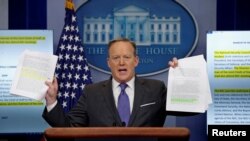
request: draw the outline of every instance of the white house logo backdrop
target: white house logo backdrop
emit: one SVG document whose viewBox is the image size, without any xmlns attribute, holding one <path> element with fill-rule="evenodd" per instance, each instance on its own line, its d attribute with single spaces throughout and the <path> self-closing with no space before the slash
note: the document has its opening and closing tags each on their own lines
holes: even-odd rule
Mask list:
<svg viewBox="0 0 250 141">
<path fill-rule="evenodd" d="M 173 58 L 173 57 L 182 58 L 190 55 L 196 46 L 198 38 L 198 28 L 195 20 L 191 13 L 181 4 L 173 0 L 89 0 L 78 8 L 76 12 L 78 17 L 80 31 L 83 41 L 87 58 L 91 67 L 106 73 L 109 73 L 109 69 L 106 64 L 107 52 L 107 45 L 109 41 L 119 37 L 125 37 L 130 39 L 137 44 L 137 52 L 140 59 L 140 63 L 136 70 L 138 76 L 148 76 L 163 72 L 168 70 L 167 62 Z"/>
</svg>

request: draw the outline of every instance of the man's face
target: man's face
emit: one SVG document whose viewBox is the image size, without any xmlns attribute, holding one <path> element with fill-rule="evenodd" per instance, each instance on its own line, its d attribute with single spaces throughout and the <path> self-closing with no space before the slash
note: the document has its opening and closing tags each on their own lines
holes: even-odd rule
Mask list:
<svg viewBox="0 0 250 141">
<path fill-rule="evenodd" d="M 109 58 L 107 59 L 108 65 L 111 70 L 113 78 L 117 81 L 121 83 L 122 82 L 126 82 L 130 80 L 135 74 L 135 68 L 138 64 L 139 60 L 137 56 L 135 56 L 134 52 L 135 52 L 133 47 L 129 42 L 119 41 L 120 42 L 113 43 L 109 50 Z"/>
</svg>

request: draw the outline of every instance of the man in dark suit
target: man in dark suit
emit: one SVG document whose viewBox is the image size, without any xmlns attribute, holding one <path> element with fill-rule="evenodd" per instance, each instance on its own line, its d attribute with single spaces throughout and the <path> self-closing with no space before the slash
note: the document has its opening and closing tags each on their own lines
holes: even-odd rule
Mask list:
<svg viewBox="0 0 250 141">
<path fill-rule="evenodd" d="M 58 86 L 56 78 L 53 83 L 45 82 L 49 87 L 45 98 L 46 100 L 46 107 L 43 114 L 44 119 L 53 127 L 85 126 L 98 127 L 118 126 L 141 127 L 157 127 L 163 126 L 167 113 L 165 109 L 166 103 L 166 96 L 167 90 L 165 85 L 162 81 L 149 79 L 138 78 L 135 73 L 135 67 L 139 64 L 139 59 L 136 53 L 136 44 L 127 39 L 122 38 L 111 41 L 108 45 L 108 57 L 107 62 L 112 74 L 111 78 L 108 80 L 86 86 L 84 90 L 84 94 L 79 98 L 77 105 L 73 107 L 69 113 L 65 115 L 62 108 L 57 102 L 57 96 Z M 120 100 L 121 90 L 127 97 L 122 108 Z M 174 59 L 168 63 L 171 67 L 175 67 L 177 64 L 177 59 Z M 126 112 L 129 114 L 121 114 L 120 109 L 123 110 L 127 108 Z M 123 89 L 119 84 L 125 84 L 126 88 Z"/>
</svg>

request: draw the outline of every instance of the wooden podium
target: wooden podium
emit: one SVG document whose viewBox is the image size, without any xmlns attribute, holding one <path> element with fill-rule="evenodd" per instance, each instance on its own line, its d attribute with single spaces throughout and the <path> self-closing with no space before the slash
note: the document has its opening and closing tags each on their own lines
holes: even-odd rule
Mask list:
<svg viewBox="0 0 250 141">
<path fill-rule="evenodd" d="M 69 127 L 71 128 L 49 128 L 45 130 L 44 135 L 44 136 L 48 141 L 56 139 L 60 140 L 61 139 L 74 139 L 93 138 L 97 138 L 95 139 L 102 138 L 135 138 L 139 137 L 144 138 L 156 138 L 161 141 L 167 140 L 168 141 L 187 141 L 189 140 L 190 132 L 188 128 L 180 127 L 98 127 L 100 128 L 88 127 L 75 128 Z"/>
</svg>

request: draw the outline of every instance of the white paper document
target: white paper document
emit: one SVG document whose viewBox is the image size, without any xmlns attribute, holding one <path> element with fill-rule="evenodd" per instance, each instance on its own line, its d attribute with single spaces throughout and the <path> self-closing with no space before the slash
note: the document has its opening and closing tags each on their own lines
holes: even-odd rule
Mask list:
<svg viewBox="0 0 250 141">
<path fill-rule="evenodd" d="M 166 110 L 168 111 L 172 111 L 193 112 L 204 113 L 207 109 L 208 108 L 208 104 L 212 103 L 212 101 L 209 82 L 207 73 L 206 62 L 202 54 L 197 56 L 189 57 L 188 58 L 180 59 L 178 61 L 178 67 L 174 68 L 170 68 L 169 72 L 168 81 L 167 99 Z"/>
<path fill-rule="evenodd" d="M 46 53 L 27 50 L 25 50 L 22 54 L 19 60 L 16 71 L 10 91 L 11 95 L 12 94 L 23 96 L 37 100 L 42 100 L 45 96 L 46 92 L 48 88 L 45 84 L 45 81 L 50 81 L 52 82 L 56 65 L 58 57 L 54 55 Z"/>
</svg>

